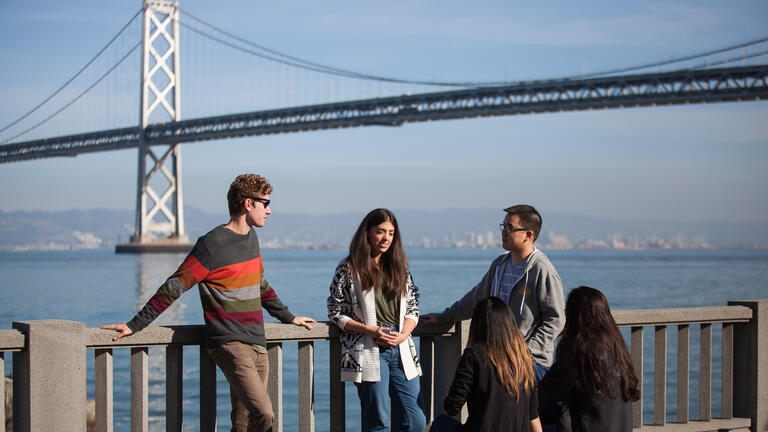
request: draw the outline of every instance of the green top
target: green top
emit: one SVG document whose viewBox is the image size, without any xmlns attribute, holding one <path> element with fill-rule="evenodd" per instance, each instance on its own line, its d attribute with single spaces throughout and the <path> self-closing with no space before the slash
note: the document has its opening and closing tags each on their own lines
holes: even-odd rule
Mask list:
<svg viewBox="0 0 768 432">
<path fill-rule="evenodd" d="M 400 299 L 397 297 L 390 299 L 383 294 L 382 289 L 375 289 L 375 294 L 376 314 L 377 324 L 388 324 L 399 325 L 399 315 Z"/>
</svg>

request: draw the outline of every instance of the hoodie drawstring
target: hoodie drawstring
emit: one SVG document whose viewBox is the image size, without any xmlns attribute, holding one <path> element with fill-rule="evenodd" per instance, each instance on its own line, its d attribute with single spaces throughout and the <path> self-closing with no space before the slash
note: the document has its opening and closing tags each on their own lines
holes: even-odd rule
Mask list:
<svg viewBox="0 0 768 432">
<path fill-rule="evenodd" d="M 528 271 L 529 270 L 526 270 L 524 286 L 524 292 L 523 290 L 522 297 L 520 307 L 520 316 L 522 316 L 523 308 L 526 296 L 527 291 Z"/>
</svg>

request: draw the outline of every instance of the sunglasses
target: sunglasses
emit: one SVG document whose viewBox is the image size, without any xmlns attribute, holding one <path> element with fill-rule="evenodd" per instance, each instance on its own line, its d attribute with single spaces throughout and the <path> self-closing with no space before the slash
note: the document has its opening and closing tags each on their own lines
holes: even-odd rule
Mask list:
<svg viewBox="0 0 768 432">
<path fill-rule="evenodd" d="M 252 199 L 250 200 L 261 202 L 263 205 L 265 209 L 270 205 L 271 201 L 270 199 L 261 198 L 257 197 L 245 196 L 245 198 Z"/>
</svg>

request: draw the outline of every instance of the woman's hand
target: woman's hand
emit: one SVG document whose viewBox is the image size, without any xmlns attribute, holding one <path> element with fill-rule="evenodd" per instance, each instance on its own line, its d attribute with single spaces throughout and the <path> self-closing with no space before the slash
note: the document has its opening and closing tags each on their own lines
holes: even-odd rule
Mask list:
<svg viewBox="0 0 768 432">
<path fill-rule="evenodd" d="M 386 335 L 386 330 L 390 330 L 380 326 L 374 326 L 372 333 L 368 335 L 373 340 L 376 345 L 386 349 L 388 347 L 381 337 Z"/>
<path fill-rule="evenodd" d="M 384 348 L 388 348 L 396 346 L 405 341 L 417 325 L 417 321 L 409 317 L 404 319 L 402 328 L 400 332 L 393 331 L 389 328 L 380 328 L 381 335 L 376 339 L 376 343 Z"/>
<path fill-rule="evenodd" d="M 380 333 L 376 341 L 377 345 L 386 348 L 394 347 L 405 341 L 408 335 L 404 333 L 400 332 L 394 331 L 390 328 L 382 327 L 379 332 Z"/>
</svg>

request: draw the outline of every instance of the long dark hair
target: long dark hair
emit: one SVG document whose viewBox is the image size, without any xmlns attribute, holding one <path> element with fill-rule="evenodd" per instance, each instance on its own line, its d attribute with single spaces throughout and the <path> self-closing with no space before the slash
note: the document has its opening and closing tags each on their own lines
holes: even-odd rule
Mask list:
<svg viewBox="0 0 768 432">
<path fill-rule="evenodd" d="M 574 379 L 577 391 L 621 398 L 625 401 L 635 401 L 639 399 L 638 379 L 635 374 L 625 342 L 612 315 L 606 297 L 598 290 L 583 285 L 569 292 L 566 304 L 566 322 L 565 327 L 559 338 L 556 360 L 565 362 Z M 620 384 L 618 393 L 616 384 Z"/>
<path fill-rule="evenodd" d="M 380 288 L 387 298 L 399 297 L 405 294 L 408 269 L 407 259 L 402 246 L 398 224 L 394 214 L 388 209 L 379 208 L 371 211 L 364 217 L 356 231 L 350 244 L 348 260 L 352 271 L 356 273 L 362 285 L 362 289 L 366 291 L 372 288 Z M 368 240 L 368 234 L 372 228 L 384 222 L 391 222 L 395 231 L 389 250 L 380 256 L 378 267 L 371 258 L 371 247 Z"/>
<path fill-rule="evenodd" d="M 533 361 L 529 350 L 518 328 L 513 313 L 507 304 L 497 297 L 490 297 L 480 301 L 474 309 L 468 337 L 468 343 L 485 345 L 489 357 L 497 371 L 499 381 L 509 394 L 519 400 L 519 390 L 522 386 L 523 391 L 528 392 L 534 387 Z"/>
</svg>

